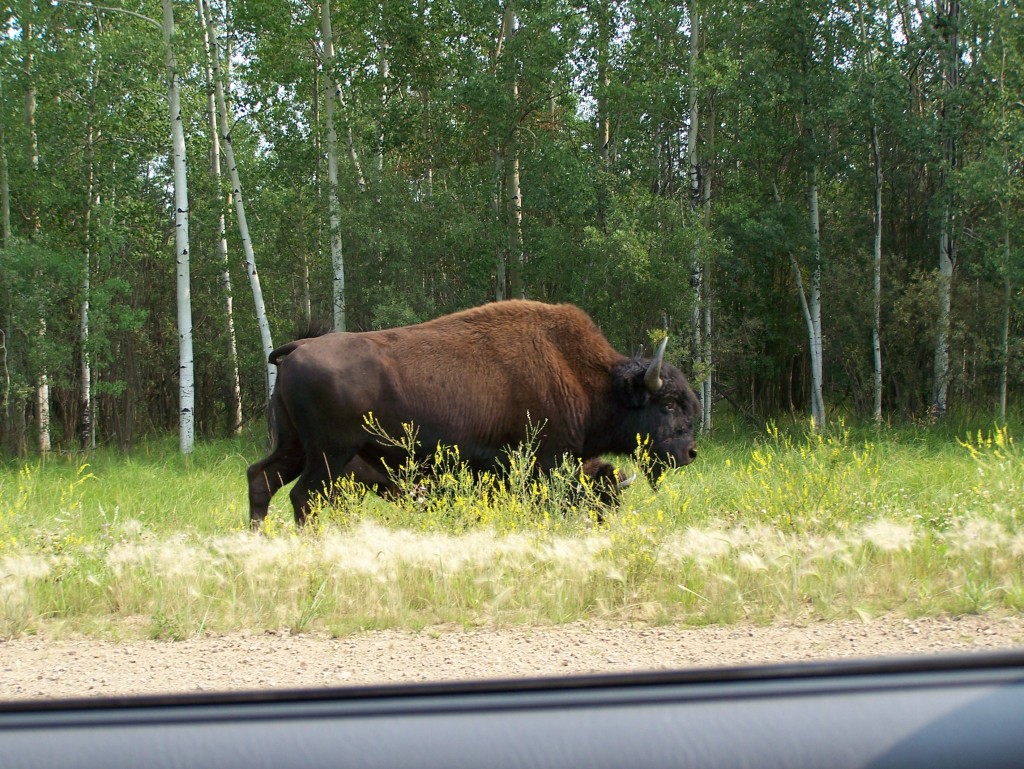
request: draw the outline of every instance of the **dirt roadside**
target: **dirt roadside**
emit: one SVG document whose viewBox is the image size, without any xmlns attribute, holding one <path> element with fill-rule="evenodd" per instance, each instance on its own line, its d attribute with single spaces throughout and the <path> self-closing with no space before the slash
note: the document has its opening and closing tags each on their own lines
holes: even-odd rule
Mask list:
<svg viewBox="0 0 1024 769">
<path fill-rule="evenodd" d="M 690 628 L 581 623 L 555 627 L 465 630 L 457 628 L 434 628 L 418 632 L 376 631 L 341 638 L 286 633 L 211 635 L 178 642 L 160 641 L 105 642 L 86 638 L 54 640 L 29 636 L 0 644 L 0 700 L 147 694 L 202 691 L 353 686 L 365 684 L 546 676 L 738 665 L 1024 647 L 1024 615 L 907 619 L 890 615 L 865 622 L 718 626 Z"/>
</svg>

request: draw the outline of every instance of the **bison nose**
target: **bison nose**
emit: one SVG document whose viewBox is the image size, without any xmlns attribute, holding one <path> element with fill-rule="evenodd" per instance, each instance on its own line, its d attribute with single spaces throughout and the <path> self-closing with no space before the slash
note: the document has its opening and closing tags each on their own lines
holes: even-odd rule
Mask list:
<svg viewBox="0 0 1024 769">
<path fill-rule="evenodd" d="M 688 452 L 689 459 L 691 462 L 696 459 L 697 455 L 697 450 L 695 447 L 691 447 Z"/>
</svg>

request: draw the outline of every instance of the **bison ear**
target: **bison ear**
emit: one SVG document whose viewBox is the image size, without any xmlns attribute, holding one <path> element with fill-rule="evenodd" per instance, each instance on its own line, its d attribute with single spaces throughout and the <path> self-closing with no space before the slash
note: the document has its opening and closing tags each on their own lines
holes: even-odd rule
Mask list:
<svg viewBox="0 0 1024 769">
<path fill-rule="evenodd" d="M 627 407 L 638 409 L 647 406 L 651 401 L 651 393 L 645 380 L 647 368 L 643 360 L 631 359 L 615 378 L 615 389 L 619 397 Z"/>
</svg>

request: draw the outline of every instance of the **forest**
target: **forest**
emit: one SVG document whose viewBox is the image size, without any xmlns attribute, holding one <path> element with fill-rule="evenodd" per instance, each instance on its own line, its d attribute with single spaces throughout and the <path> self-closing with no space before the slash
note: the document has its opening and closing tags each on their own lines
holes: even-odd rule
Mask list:
<svg viewBox="0 0 1024 769">
<path fill-rule="evenodd" d="M 263 426 L 274 375 L 267 352 L 313 326 L 359 331 L 414 323 L 469 306 L 519 297 L 576 303 L 591 314 L 618 350 L 630 354 L 669 332 L 669 358 L 687 372 L 704 405 L 702 430 L 709 433 L 720 410 L 758 424 L 787 413 L 824 425 L 838 419 L 885 423 L 942 421 L 955 412 L 993 423 L 1019 416 L 1024 367 L 1024 21 L 1018 4 L 1004 0 L 763 0 L 501 0 L 81 0 L 17 0 L 5 4 L 0 35 L 0 343 L 3 453 L 10 456 L 106 445 L 127 449 L 146 436 L 177 433 L 187 454 L 196 440 Z"/>
</svg>

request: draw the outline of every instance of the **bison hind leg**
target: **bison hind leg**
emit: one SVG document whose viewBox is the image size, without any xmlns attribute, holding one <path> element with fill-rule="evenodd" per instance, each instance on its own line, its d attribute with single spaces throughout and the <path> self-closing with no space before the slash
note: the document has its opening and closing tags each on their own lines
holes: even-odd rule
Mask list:
<svg viewBox="0 0 1024 769">
<path fill-rule="evenodd" d="M 316 455 L 310 454 L 301 473 L 290 493 L 296 525 L 302 527 L 308 518 L 313 498 L 319 494 L 325 495 L 329 494 L 334 481 L 351 473 L 348 466 L 355 455 L 355 450 L 328 453 L 320 450 Z"/>
<path fill-rule="evenodd" d="M 253 530 L 259 530 L 268 512 L 271 499 L 278 490 L 299 476 L 305 461 L 305 455 L 300 444 L 293 441 L 280 440 L 285 436 L 279 436 L 278 444 L 269 456 L 249 466 L 247 471 L 248 491 L 250 510 L 250 525 Z"/>
</svg>

